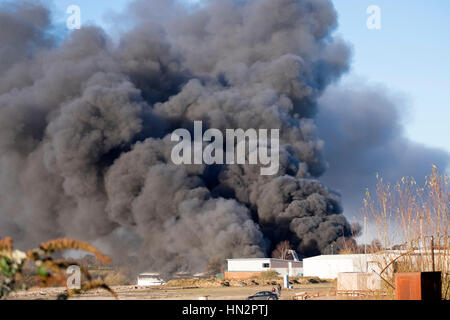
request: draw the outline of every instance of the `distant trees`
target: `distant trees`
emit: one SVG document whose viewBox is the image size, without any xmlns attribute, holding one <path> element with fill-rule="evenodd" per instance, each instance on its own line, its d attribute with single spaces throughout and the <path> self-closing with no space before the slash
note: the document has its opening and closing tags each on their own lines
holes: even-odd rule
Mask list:
<svg viewBox="0 0 450 320">
<path fill-rule="evenodd" d="M 372 252 L 375 253 L 380 251 L 384 249 L 383 248 L 380 240 L 376 239 L 374 239 L 370 244 L 367 249 L 368 252 Z"/>
<path fill-rule="evenodd" d="M 208 264 L 205 270 L 205 275 L 210 276 L 214 276 L 218 274 L 223 272 L 223 264 L 221 260 L 219 259 L 212 259 Z"/>
<path fill-rule="evenodd" d="M 289 250 L 291 250 L 291 246 L 290 242 L 286 240 L 279 243 L 278 244 L 275 249 L 272 253 L 272 258 L 281 259 L 287 260 L 288 258 L 293 259 L 292 255 L 290 254 Z"/>
</svg>

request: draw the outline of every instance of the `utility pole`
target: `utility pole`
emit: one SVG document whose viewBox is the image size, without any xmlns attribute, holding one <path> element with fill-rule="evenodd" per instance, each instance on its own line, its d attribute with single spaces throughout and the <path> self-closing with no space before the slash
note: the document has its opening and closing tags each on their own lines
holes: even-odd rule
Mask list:
<svg viewBox="0 0 450 320">
<path fill-rule="evenodd" d="M 430 247 L 431 253 L 432 267 L 432 271 L 435 272 L 435 263 L 434 246 L 434 236 L 427 236 L 423 239 L 426 240 L 428 238 L 430 238 Z M 425 254 L 427 254 L 426 241 L 424 244 Z"/>
<path fill-rule="evenodd" d="M 367 254 L 367 218 L 368 217 L 364 216 L 364 230 L 365 240 L 364 249 L 364 253 Z"/>
<path fill-rule="evenodd" d="M 434 250 L 434 236 L 431 236 L 431 247 L 432 263 L 432 271 L 435 272 L 435 265 Z"/>
</svg>

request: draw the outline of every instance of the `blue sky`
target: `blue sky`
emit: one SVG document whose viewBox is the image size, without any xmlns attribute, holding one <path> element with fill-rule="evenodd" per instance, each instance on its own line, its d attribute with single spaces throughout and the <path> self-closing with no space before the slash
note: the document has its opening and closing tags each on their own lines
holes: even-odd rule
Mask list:
<svg viewBox="0 0 450 320">
<path fill-rule="evenodd" d="M 366 79 L 370 83 L 382 84 L 390 90 L 404 98 L 406 102 L 403 107 L 407 108 L 405 122 L 406 134 L 413 140 L 434 147 L 442 148 L 450 152 L 450 39 L 450 1 L 446 0 L 332 0 L 339 15 L 339 25 L 337 33 L 353 45 L 354 57 L 351 71 L 342 81 L 358 78 Z M 91 21 L 108 28 L 108 14 L 114 11 L 121 12 L 130 0 L 98 1 L 86 0 L 58 0 L 53 2 L 56 8 L 55 19 L 63 21 L 68 15 L 64 12 L 69 5 L 80 5 L 83 25 Z M 378 5 L 381 10 L 381 30 L 369 30 L 366 26 L 367 15 L 366 10 L 369 5 Z"/>
<path fill-rule="evenodd" d="M 431 146 L 440 147 L 450 152 L 450 18 L 450 1 L 444 0 L 394 0 L 333 0 L 339 15 L 339 33 L 354 46 L 354 58 L 352 70 L 347 77 L 361 76 L 373 82 L 384 84 L 389 89 L 404 96 L 407 100 L 409 107 L 405 124 L 408 136 L 415 141 Z M 366 26 L 367 13 L 366 8 L 373 3 L 381 8 L 382 24 L 381 30 L 369 30 Z"/>
</svg>

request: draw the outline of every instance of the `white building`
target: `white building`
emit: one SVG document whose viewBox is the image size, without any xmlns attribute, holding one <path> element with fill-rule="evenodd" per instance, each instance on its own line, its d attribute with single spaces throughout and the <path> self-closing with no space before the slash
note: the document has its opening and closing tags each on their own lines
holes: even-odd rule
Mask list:
<svg viewBox="0 0 450 320">
<path fill-rule="evenodd" d="M 270 258 L 251 258 L 247 259 L 227 259 L 227 267 L 226 278 L 243 278 L 250 277 L 257 274 L 265 271 L 272 270 L 276 271 L 282 276 L 286 275 L 295 276 L 301 276 L 303 272 L 303 265 L 301 261 L 286 260 Z"/>
<path fill-rule="evenodd" d="M 345 273 L 354 272 L 361 272 L 366 273 L 380 270 L 380 266 L 375 255 L 367 254 L 344 254 L 340 255 L 322 255 L 303 259 L 303 270 L 304 276 L 311 277 L 317 277 L 325 279 L 333 279 L 338 277 L 338 273 L 345 272 Z"/>
<path fill-rule="evenodd" d="M 303 259 L 303 270 L 304 276 L 313 276 L 325 279 L 330 279 L 337 278 L 338 273 L 351 273 L 353 272 L 368 273 L 374 272 L 378 274 L 386 267 L 385 274 L 393 274 L 396 264 L 405 261 L 416 266 L 422 265 L 425 263 L 431 264 L 432 259 L 430 250 L 416 250 L 412 251 L 400 250 L 387 250 L 372 254 L 350 254 L 322 255 Z M 447 270 L 450 265 L 450 256 L 448 252 L 441 250 L 434 250 L 435 262 L 442 270 Z"/>
<path fill-rule="evenodd" d="M 161 279 L 159 274 L 157 273 L 142 273 L 141 275 L 140 273 L 137 279 L 137 285 L 140 286 L 156 286 L 165 284 L 165 281 Z"/>
</svg>

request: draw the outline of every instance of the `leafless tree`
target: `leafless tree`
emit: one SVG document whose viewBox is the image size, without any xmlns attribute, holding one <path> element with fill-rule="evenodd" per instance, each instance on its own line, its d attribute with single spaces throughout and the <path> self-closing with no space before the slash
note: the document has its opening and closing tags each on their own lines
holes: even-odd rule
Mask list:
<svg viewBox="0 0 450 320">
<path fill-rule="evenodd" d="M 289 241 L 286 240 L 279 243 L 278 244 L 275 249 L 272 253 L 272 258 L 283 259 L 288 259 L 291 255 L 289 252 L 290 249 L 291 251 L 291 246 Z"/>
</svg>

